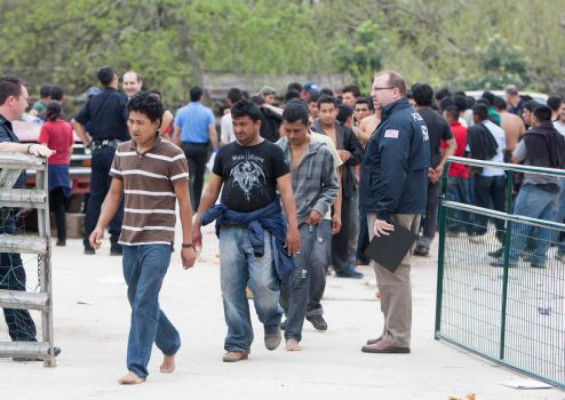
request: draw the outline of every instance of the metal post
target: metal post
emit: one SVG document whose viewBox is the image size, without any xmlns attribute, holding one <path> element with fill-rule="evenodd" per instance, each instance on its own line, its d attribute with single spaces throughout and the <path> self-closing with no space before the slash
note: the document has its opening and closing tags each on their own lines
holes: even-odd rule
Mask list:
<svg viewBox="0 0 565 400">
<path fill-rule="evenodd" d="M 435 330 L 435 338 L 438 339 L 438 334 L 440 333 L 441 325 L 441 313 L 442 309 L 443 287 L 444 265 L 445 236 L 446 224 L 446 208 L 443 203 L 446 198 L 446 194 L 448 181 L 448 173 L 451 161 L 448 159 L 445 164 L 442 176 L 442 192 L 440 200 L 439 219 L 439 240 L 438 265 L 437 292 Z"/>
<path fill-rule="evenodd" d="M 512 222 L 508 221 L 506 223 L 506 231 L 504 239 L 503 259 L 504 263 L 502 296 L 501 315 L 500 345 L 499 358 L 504 361 L 505 353 L 506 326 L 507 306 L 508 287 L 509 275 L 509 262 L 511 246 Z M 507 171 L 507 213 L 508 215 L 512 214 L 513 208 L 513 202 L 512 198 L 513 190 L 513 174 L 511 171 Z"/>
</svg>

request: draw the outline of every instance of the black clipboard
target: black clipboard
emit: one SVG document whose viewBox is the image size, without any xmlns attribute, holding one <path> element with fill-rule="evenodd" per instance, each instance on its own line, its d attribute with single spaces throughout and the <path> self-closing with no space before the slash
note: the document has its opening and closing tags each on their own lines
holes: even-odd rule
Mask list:
<svg viewBox="0 0 565 400">
<path fill-rule="evenodd" d="M 417 234 L 395 222 L 390 222 L 394 227 L 394 231 L 388 236 L 374 237 L 365 250 L 365 255 L 393 273 L 395 272 L 402 260 L 410 250 L 417 238 Z M 374 229 L 371 225 L 368 229 Z"/>
</svg>

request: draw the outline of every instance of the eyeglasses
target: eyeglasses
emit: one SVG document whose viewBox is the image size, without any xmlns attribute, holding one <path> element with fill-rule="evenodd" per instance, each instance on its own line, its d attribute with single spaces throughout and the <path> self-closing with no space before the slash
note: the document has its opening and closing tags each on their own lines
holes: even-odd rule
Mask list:
<svg viewBox="0 0 565 400">
<path fill-rule="evenodd" d="M 396 87 L 373 87 L 372 90 L 375 91 L 385 90 L 389 89 L 393 89 Z"/>
</svg>

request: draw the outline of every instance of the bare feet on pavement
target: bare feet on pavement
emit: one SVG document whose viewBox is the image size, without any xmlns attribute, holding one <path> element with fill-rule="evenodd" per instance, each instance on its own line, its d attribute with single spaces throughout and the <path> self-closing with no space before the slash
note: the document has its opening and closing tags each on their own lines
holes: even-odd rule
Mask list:
<svg viewBox="0 0 565 400">
<path fill-rule="evenodd" d="M 127 385 L 131 385 L 140 384 L 144 382 L 145 382 L 145 380 L 141 378 L 134 373 L 130 371 L 127 374 L 118 381 L 120 384 Z"/>
<path fill-rule="evenodd" d="M 289 339 L 286 343 L 286 350 L 289 351 L 302 351 L 302 348 L 300 347 L 298 342 L 294 339 Z"/>
<path fill-rule="evenodd" d="M 173 356 L 169 356 L 165 355 L 164 358 L 163 362 L 160 367 L 160 372 L 163 373 L 172 373 L 175 369 L 176 365 L 175 364 L 175 357 Z"/>
</svg>

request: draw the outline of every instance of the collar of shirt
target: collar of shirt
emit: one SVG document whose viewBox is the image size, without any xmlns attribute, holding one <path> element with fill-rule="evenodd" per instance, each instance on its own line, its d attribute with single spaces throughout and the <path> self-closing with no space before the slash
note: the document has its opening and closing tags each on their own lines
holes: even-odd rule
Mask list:
<svg viewBox="0 0 565 400">
<path fill-rule="evenodd" d="M 132 139 L 130 143 L 130 147 L 129 149 L 130 151 L 134 151 L 140 155 L 144 155 L 148 153 L 153 152 L 162 144 L 162 140 L 159 134 L 158 133 L 155 141 L 152 147 L 148 150 L 142 153 L 140 153 L 137 149 L 137 143 L 136 141 Z"/>
</svg>

